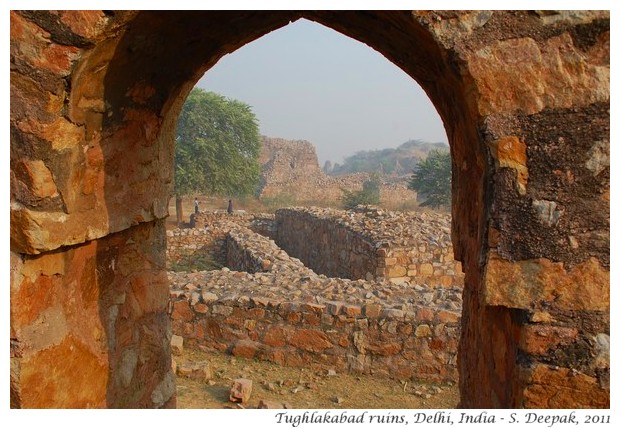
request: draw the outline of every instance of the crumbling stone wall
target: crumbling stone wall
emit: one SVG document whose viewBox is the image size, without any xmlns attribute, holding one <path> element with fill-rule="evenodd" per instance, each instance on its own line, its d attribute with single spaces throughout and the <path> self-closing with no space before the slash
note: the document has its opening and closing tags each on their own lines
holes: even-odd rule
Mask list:
<svg viewBox="0 0 620 429">
<path fill-rule="evenodd" d="M 167 238 L 166 257 L 168 269 L 206 254 L 216 263 L 222 266 L 226 265 L 226 236 L 233 229 L 243 226 L 249 227 L 254 231 L 268 237 L 273 237 L 275 233 L 275 223 L 273 215 L 265 214 L 252 214 L 235 212 L 232 216 L 225 212 L 211 211 L 204 211 L 192 215 L 196 227 L 190 228 L 177 228 L 166 231 Z"/>
<path fill-rule="evenodd" d="M 242 226 L 230 229 L 227 235 L 227 269 L 195 273 L 169 273 L 172 284 L 170 310 L 174 333 L 183 337 L 189 344 L 219 351 L 231 351 L 234 355 L 271 361 L 282 365 L 333 368 L 343 371 L 369 373 L 406 379 L 410 378 L 431 381 L 457 381 L 456 356 L 460 322 L 460 290 L 406 284 L 402 285 L 328 278 L 318 275 L 277 247 L 274 242 Z"/>
<path fill-rule="evenodd" d="M 361 208 L 351 211 L 312 208 L 276 210 L 276 239 L 278 244 L 289 253 L 298 257 L 307 265 L 316 271 L 329 276 L 356 279 L 385 279 L 399 284 L 406 281 L 432 286 L 463 287 L 463 278 L 460 263 L 454 260 L 450 235 L 450 216 L 438 213 L 401 213 L 386 211 L 375 208 Z"/>
<path fill-rule="evenodd" d="M 201 76 L 223 56 L 256 39 L 301 17 L 316 21 L 372 47 L 421 84 L 443 120 L 451 145 L 453 181 L 452 234 L 455 258 L 461 262 L 465 276 L 462 334 L 459 349 L 459 377 L 462 407 L 609 407 L 608 350 L 610 295 L 609 239 L 610 11 L 519 11 L 10 11 L 10 151 L 11 341 L 13 345 L 11 393 L 13 406 L 172 406 L 166 328 L 150 329 L 146 319 L 165 320 L 168 286 L 152 280 L 165 272 L 164 247 L 144 245 L 164 240 L 165 230 L 159 225 L 166 216 L 171 187 L 176 118 L 189 91 Z M 68 280 L 67 286 L 107 291 L 126 283 L 118 279 L 136 279 L 118 310 L 132 307 L 131 323 L 114 325 L 115 343 L 104 329 L 81 331 L 77 323 L 67 323 L 67 335 L 76 340 L 73 351 L 103 340 L 108 358 L 75 359 L 71 372 L 43 371 L 30 378 L 30 369 L 49 367 L 49 352 L 68 349 L 66 343 L 19 351 L 19 345 L 37 344 L 29 321 L 42 320 L 54 306 L 68 320 L 82 313 L 78 303 L 57 288 L 47 288 L 46 300 L 24 300 L 33 281 L 29 272 L 41 272 L 41 284 Z M 79 387 L 79 375 L 92 372 L 103 361 L 96 373 L 118 380 L 105 395 L 99 384 L 88 394 Z M 84 271 L 76 249 L 109 249 L 106 257 L 94 258 Z M 108 304 L 100 303 L 88 313 L 107 327 Z M 49 258 L 64 261 L 58 274 L 46 275 Z M 84 273 L 109 273 L 112 262 L 123 269 L 100 279 Z M 139 344 L 122 354 L 136 332 L 141 332 Z M 133 372 L 134 353 L 153 353 L 152 359 L 137 358 Z M 545 332 L 568 332 L 562 341 Z M 535 338 L 543 347 L 530 348 L 528 338 Z"/>
<path fill-rule="evenodd" d="M 261 173 L 261 182 L 258 194 L 260 198 L 278 198 L 287 200 L 285 205 L 299 205 L 336 204 L 342 200 L 343 190 L 356 191 L 361 190 L 364 182 L 370 178 L 370 173 L 359 173 L 334 177 L 325 174 L 319 165 L 317 155 L 314 147 L 310 142 L 302 140 L 289 140 L 263 136 L 261 154 L 259 160 L 262 168 Z M 381 203 L 396 207 L 408 201 L 416 201 L 416 192 L 408 189 L 406 180 L 384 179 L 380 185 Z"/>
</svg>

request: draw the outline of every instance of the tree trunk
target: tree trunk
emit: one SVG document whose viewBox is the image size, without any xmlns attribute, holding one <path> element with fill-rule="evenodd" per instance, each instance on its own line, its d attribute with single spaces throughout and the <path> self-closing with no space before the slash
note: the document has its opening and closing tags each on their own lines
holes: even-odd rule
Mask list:
<svg viewBox="0 0 620 429">
<path fill-rule="evenodd" d="M 176 211 L 177 225 L 180 226 L 183 222 L 183 209 L 182 207 L 183 197 L 179 195 L 176 195 L 175 203 Z"/>
</svg>

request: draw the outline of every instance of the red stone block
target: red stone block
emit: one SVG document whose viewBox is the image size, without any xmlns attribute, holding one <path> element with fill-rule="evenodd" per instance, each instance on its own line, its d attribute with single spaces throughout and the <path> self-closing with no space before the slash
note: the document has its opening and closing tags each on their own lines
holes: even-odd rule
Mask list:
<svg viewBox="0 0 620 429">
<path fill-rule="evenodd" d="M 389 356 L 394 355 L 398 353 L 402 350 L 402 344 L 393 342 L 391 343 L 385 343 L 376 345 L 372 345 L 368 346 L 368 350 L 377 355 L 385 356 Z"/>
<path fill-rule="evenodd" d="M 208 307 L 206 304 L 202 303 L 198 303 L 194 305 L 194 311 L 198 313 L 204 314 L 208 312 Z"/>
<path fill-rule="evenodd" d="M 545 355 L 549 350 L 559 346 L 568 344 L 572 342 L 577 338 L 578 332 L 576 328 L 569 328 L 545 325 L 525 325 L 522 331 L 519 347 L 524 351 L 536 355 Z"/>
<path fill-rule="evenodd" d="M 416 320 L 419 321 L 432 321 L 435 315 L 433 310 L 429 308 L 425 307 L 420 307 L 416 312 Z"/>
<path fill-rule="evenodd" d="M 350 317 L 355 317 L 361 315 L 362 311 L 361 307 L 356 305 L 344 305 L 342 308 L 342 313 Z"/>
<path fill-rule="evenodd" d="M 231 352 L 234 356 L 250 359 L 254 358 L 257 354 L 260 348 L 260 344 L 253 341 L 245 340 L 239 340 L 234 346 Z"/>
<path fill-rule="evenodd" d="M 276 347 L 283 347 L 287 342 L 288 334 L 288 330 L 283 328 L 279 326 L 271 326 L 265 334 L 263 338 L 263 343 L 269 346 Z"/>
<path fill-rule="evenodd" d="M 255 319 L 260 319 L 264 318 L 265 314 L 265 310 L 262 308 L 251 308 L 246 310 L 246 313 L 247 317 Z"/>
<path fill-rule="evenodd" d="M 173 321 L 174 320 L 190 321 L 193 319 L 194 315 L 190 307 L 189 302 L 183 300 L 181 301 L 176 301 L 173 306 L 173 309 L 171 317 Z"/>
<path fill-rule="evenodd" d="M 289 312 L 286 316 L 286 320 L 290 323 L 295 324 L 301 321 L 302 315 L 301 317 L 301 313 L 297 312 Z"/>
<path fill-rule="evenodd" d="M 333 345 L 329 340 L 324 332 L 318 330 L 306 329 L 299 329 L 293 333 L 290 339 L 290 344 L 303 350 L 314 352 L 321 352 L 326 349 L 334 347 Z"/>
<path fill-rule="evenodd" d="M 303 322 L 308 325 L 311 326 L 317 326 L 321 324 L 321 317 L 315 314 L 304 313 L 303 318 Z"/>
<path fill-rule="evenodd" d="M 459 323 L 461 318 L 460 314 L 444 310 L 440 310 L 436 315 L 436 321 L 440 323 L 453 324 Z"/>
</svg>

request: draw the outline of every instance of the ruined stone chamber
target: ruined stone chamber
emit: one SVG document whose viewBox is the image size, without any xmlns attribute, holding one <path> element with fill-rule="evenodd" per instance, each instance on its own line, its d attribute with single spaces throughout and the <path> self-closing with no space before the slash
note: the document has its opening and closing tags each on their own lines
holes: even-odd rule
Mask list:
<svg viewBox="0 0 620 429">
<path fill-rule="evenodd" d="M 444 122 L 453 158 L 452 239 L 455 257 L 465 274 L 458 365 L 461 406 L 491 408 L 609 407 L 609 196 L 609 56 L 610 15 L 608 11 L 268 11 L 10 11 L 10 80 L 11 269 L 11 407 L 174 407 L 175 398 L 170 352 L 169 294 L 165 260 L 165 220 L 171 189 L 176 118 L 187 94 L 202 75 L 223 56 L 256 39 L 301 17 L 321 23 L 369 45 L 421 84 Z M 70 370 L 60 370 L 58 360 L 71 362 Z"/>
<path fill-rule="evenodd" d="M 453 259 L 449 231 L 449 216 L 438 214 L 406 214 L 361 207 L 356 212 L 313 208 L 279 209 L 268 228 L 268 218 L 253 215 L 201 214 L 195 216 L 202 228 L 169 230 L 169 254 L 173 260 L 187 251 L 219 253 L 218 246 L 224 247 L 224 269 L 190 272 L 169 272 L 171 283 L 171 317 L 174 334 L 183 337 L 185 343 L 208 350 L 231 353 L 236 356 L 265 360 L 284 365 L 310 367 L 430 382 L 454 382 L 458 380 L 456 357 L 459 337 L 463 276 Z M 408 272 L 412 277 L 386 277 L 395 267 L 398 275 Z M 415 276 L 418 266 L 429 266 L 425 275 Z M 356 272 L 369 274 L 368 268 L 374 273 L 364 279 L 354 276 Z M 195 246 L 195 242 L 212 243 L 208 248 Z M 275 241 L 252 229 L 275 236 Z M 346 278 L 335 277 L 329 271 L 336 271 Z"/>
</svg>

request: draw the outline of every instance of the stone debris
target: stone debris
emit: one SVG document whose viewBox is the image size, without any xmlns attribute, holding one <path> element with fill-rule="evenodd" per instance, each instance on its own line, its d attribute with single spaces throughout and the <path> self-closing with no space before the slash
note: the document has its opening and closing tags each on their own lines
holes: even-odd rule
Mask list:
<svg viewBox="0 0 620 429">
<path fill-rule="evenodd" d="M 285 408 L 283 404 L 275 401 L 273 401 L 261 399 L 258 405 L 258 409 L 281 409 Z"/>
<path fill-rule="evenodd" d="M 252 380 L 243 378 L 239 378 L 234 380 L 233 385 L 230 391 L 229 400 L 232 402 L 237 402 L 246 403 L 248 402 L 252 392 Z"/>
<path fill-rule="evenodd" d="M 207 382 L 213 378 L 213 374 L 212 367 L 210 363 L 206 361 L 200 362 L 188 362 L 180 364 L 177 369 L 177 373 L 179 376 L 195 380 L 202 382 Z"/>
<path fill-rule="evenodd" d="M 173 355 L 177 355 L 178 356 L 182 354 L 183 352 L 183 337 L 178 335 L 172 335 L 171 342 L 171 351 Z"/>
</svg>

